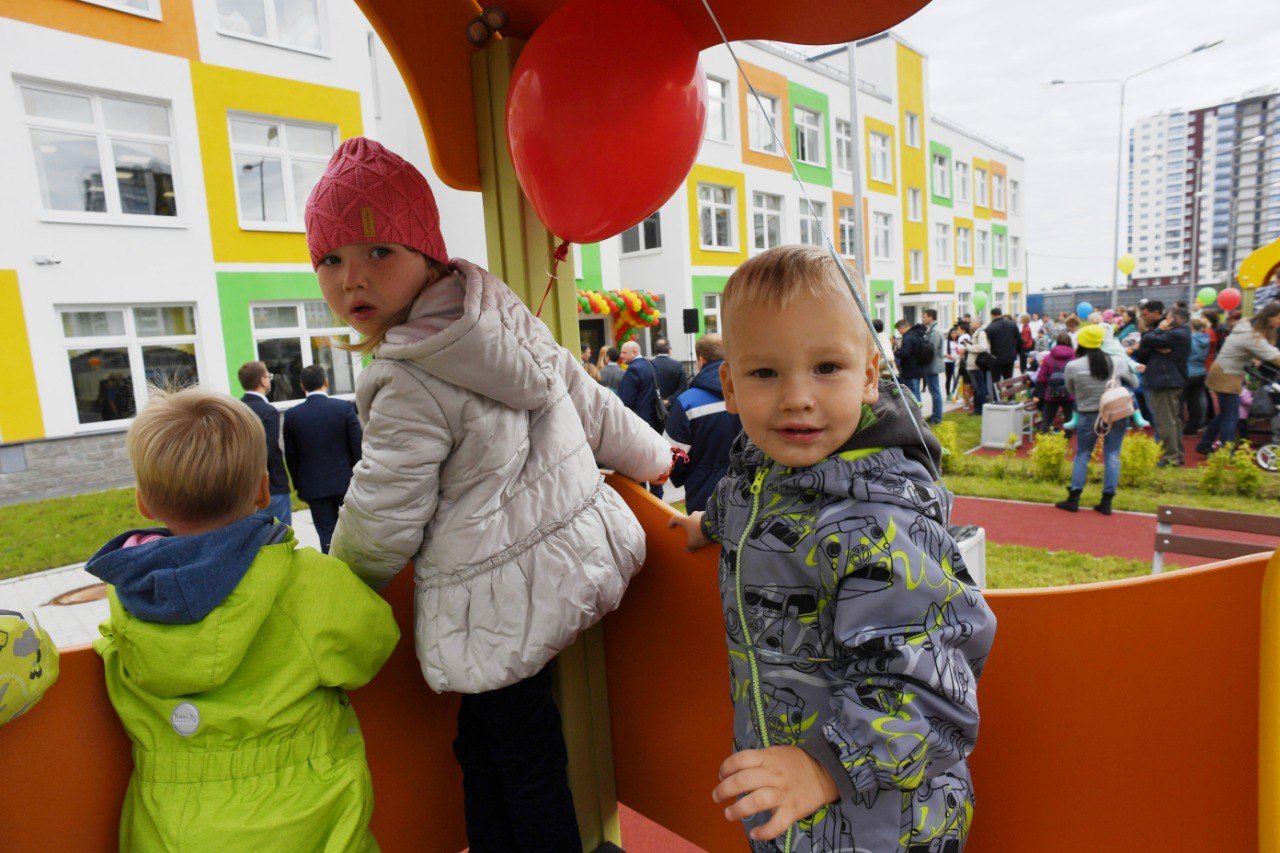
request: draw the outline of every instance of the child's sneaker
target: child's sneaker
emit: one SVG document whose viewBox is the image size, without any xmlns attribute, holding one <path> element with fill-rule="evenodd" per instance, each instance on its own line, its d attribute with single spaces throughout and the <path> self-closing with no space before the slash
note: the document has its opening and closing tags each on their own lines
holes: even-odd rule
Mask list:
<svg viewBox="0 0 1280 853">
<path fill-rule="evenodd" d="M 1063 431 L 1068 431 L 1077 429 L 1079 425 L 1079 413 L 1073 411 L 1071 417 L 1065 421 L 1062 426 Z"/>
<path fill-rule="evenodd" d="M 1140 411 L 1135 409 L 1135 410 L 1132 416 L 1132 420 L 1134 427 L 1140 429 L 1150 427 L 1150 422 L 1145 419 Z"/>
</svg>

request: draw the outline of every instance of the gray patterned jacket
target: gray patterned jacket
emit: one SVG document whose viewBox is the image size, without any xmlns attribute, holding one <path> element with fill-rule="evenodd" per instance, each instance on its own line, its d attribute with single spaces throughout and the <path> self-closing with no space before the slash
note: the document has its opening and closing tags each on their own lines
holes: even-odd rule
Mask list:
<svg viewBox="0 0 1280 853">
<path fill-rule="evenodd" d="M 753 850 L 870 851 L 874 853 L 960 851 L 971 823 L 974 799 L 966 762 L 978 732 L 976 684 L 994 637 L 995 619 L 973 582 L 947 529 L 952 494 L 931 479 L 919 439 L 908 419 L 919 414 L 882 382 L 880 403 L 864 409 L 859 428 L 844 448 L 811 468 L 791 469 L 773 462 L 742 435 L 735 446 L 729 474 L 718 486 L 703 517 L 703 532 L 723 545 L 718 576 L 725 615 L 735 717 L 735 750 L 789 744 L 801 747 L 821 763 L 836 781 L 841 798 L 795 826 L 772 843 L 752 842 Z M 940 452 L 936 439 L 921 425 L 936 467 Z M 765 812 L 747 822 L 747 830 L 768 820 Z"/>
</svg>

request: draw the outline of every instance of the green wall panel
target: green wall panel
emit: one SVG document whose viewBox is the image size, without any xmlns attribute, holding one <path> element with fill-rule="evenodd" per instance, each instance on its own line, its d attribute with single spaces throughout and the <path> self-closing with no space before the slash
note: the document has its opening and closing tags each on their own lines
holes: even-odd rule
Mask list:
<svg viewBox="0 0 1280 853">
<path fill-rule="evenodd" d="M 790 81 L 788 94 L 791 108 L 801 107 L 817 112 L 822 116 L 823 152 L 824 166 L 818 166 L 796 161 L 796 169 L 802 181 L 826 187 L 833 187 L 832 170 L 832 124 L 828 95 Z M 793 128 L 792 151 L 798 151 L 795 138 L 799 131 L 795 130 L 793 117 L 788 117 Z M 830 228 L 829 224 L 824 221 L 823 228 Z"/>
<path fill-rule="evenodd" d="M 239 394 L 240 388 L 237 373 L 240 366 L 255 358 L 252 333 L 250 304 L 259 301 L 322 299 L 316 274 L 312 272 L 221 272 L 216 274 L 219 308 L 223 331 L 229 386 L 233 394 Z"/>
<path fill-rule="evenodd" d="M 694 275 L 692 281 L 693 307 L 697 308 L 699 321 L 699 335 L 706 333 L 703 315 L 703 309 L 704 305 L 703 298 L 706 293 L 721 293 L 729 276 L 718 276 Z"/>
<path fill-rule="evenodd" d="M 954 192 L 954 165 L 951 147 L 930 140 L 929 147 L 930 157 L 927 165 L 932 203 L 952 209 L 953 204 L 952 199 Z M 947 158 L 947 195 L 940 195 L 933 179 L 933 164 L 932 159 L 934 154 L 939 154 Z"/>
</svg>

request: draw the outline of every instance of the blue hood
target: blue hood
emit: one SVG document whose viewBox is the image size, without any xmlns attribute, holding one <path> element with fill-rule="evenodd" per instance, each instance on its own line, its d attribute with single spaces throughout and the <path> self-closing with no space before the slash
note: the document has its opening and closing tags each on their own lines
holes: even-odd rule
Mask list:
<svg viewBox="0 0 1280 853">
<path fill-rule="evenodd" d="M 164 528 L 132 530 L 115 537 L 100 549 L 86 564 L 86 571 L 114 586 L 120 603 L 134 616 L 145 621 L 169 624 L 193 624 L 201 621 L 235 589 L 262 547 L 281 534 L 287 535 L 288 528 L 263 511 L 216 530 L 189 536 L 173 536 Z M 165 538 L 125 549 L 122 545 L 135 533 L 157 533 Z"/>
<path fill-rule="evenodd" d="M 713 394 L 722 399 L 724 395 L 719 369 L 724 360 L 717 360 L 709 363 L 699 371 L 690 384 L 691 388 L 699 388 Z"/>
</svg>

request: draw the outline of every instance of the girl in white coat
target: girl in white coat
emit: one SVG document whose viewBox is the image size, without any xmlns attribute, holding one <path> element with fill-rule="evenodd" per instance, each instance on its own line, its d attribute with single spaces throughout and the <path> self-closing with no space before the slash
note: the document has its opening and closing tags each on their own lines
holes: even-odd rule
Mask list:
<svg viewBox="0 0 1280 853">
<path fill-rule="evenodd" d="M 370 584 L 381 588 L 412 559 L 416 584 L 416 648 L 425 678 L 434 690 L 463 692 L 455 752 L 463 770 L 468 838 L 472 851 L 581 849 L 566 775 L 566 753 L 546 664 L 579 634 L 616 606 L 644 556 L 643 530 L 625 504 L 603 481 L 596 462 L 640 481 L 662 480 L 672 466 L 671 448 L 613 394 L 587 376 L 578 357 L 561 347 L 507 286 L 479 266 L 447 256 L 432 192 L 415 167 L 371 140 L 356 137 L 340 146 L 306 204 L 307 239 L 325 301 L 363 337 L 355 350 L 377 356 L 357 381 L 357 405 L 364 428 L 363 459 L 356 465 L 330 550 Z"/>
</svg>

